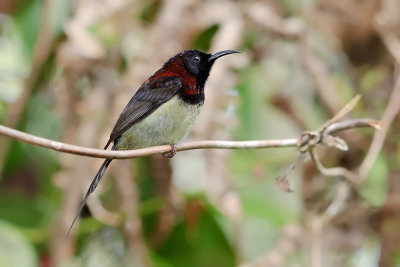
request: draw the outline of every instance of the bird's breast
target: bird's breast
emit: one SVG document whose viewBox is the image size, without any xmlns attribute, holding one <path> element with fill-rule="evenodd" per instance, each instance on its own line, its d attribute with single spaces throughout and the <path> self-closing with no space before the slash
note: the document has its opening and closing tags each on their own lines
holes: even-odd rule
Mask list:
<svg viewBox="0 0 400 267">
<path fill-rule="evenodd" d="M 177 95 L 172 98 L 163 104 L 147 117 L 134 125 L 122 134 L 117 144 L 116 148 L 121 150 L 128 149 L 142 148 L 152 146 L 176 143 L 180 141 L 188 134 L 200 112 L 202 104 L 190 104 L 185 102 Z"/>
</svg>

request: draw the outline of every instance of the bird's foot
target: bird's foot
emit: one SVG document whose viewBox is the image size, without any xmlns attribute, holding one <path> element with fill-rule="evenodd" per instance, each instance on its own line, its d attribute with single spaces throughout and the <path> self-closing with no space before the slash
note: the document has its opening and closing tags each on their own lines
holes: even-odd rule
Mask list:
<svg viewBox="0 0 400 267">
<path fill-rule="evenodd" d="M 176 152 L 177 148 L 176 150 L 176 146 L 175 144 L 171 144 L 172 151 L 164 153 L 161 155 L 165 158 L 173 158 L 171 157 L 175 156 Z"/>
</svg>

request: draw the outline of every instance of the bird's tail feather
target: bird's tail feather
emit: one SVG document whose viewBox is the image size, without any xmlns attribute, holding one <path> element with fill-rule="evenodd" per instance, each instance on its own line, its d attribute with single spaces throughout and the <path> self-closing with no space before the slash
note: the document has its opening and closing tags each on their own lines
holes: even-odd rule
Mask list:
<svg viewBox="0 0 400 267">
<path fill-rule="evenodd" d="M 80 206 L 74 218 L 68 231 L 67 236 L 68 236 L 73 226 L 80 214 L 83 208 L 86 203 L 89 196 L 95 189 L 98 185 L 101 179 L 110 163 L 111 163 L 112 159 L 106 159 L 101 166 L 96 175 L 92 181 L 86 194 L 82 201 Z"/>
</svg>

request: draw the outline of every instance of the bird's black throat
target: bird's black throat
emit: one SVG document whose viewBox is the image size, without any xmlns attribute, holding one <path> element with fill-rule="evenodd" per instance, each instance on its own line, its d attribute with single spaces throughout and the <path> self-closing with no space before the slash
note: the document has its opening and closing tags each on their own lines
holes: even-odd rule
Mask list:
<svg viewBox="0 0 400 267">
<path fill-rule="evenodd" d="M 202 105 L 204 102 L 205 98 L 204 89 L 199 90 L 199 93 L 195 94 L 184 94 L 183 92 L 179 95 L 180 97 L 185 103 L 193 105 Z"/>
</svg>

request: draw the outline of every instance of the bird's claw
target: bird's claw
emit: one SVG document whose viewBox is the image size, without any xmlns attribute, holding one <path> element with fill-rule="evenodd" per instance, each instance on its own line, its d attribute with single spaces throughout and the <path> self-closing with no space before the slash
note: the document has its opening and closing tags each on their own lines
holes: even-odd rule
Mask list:
<svg viewBox="0 0 400 267">
<path fill-rule="evenodd" d="M 171 158 L 175 156 L 176 152 L 177 148 L 176 150 L 176 146 L 175 144 L 171 144 L 172 151 L 163 153 L 162 156 L 165 158 Z"/>
</svg>

